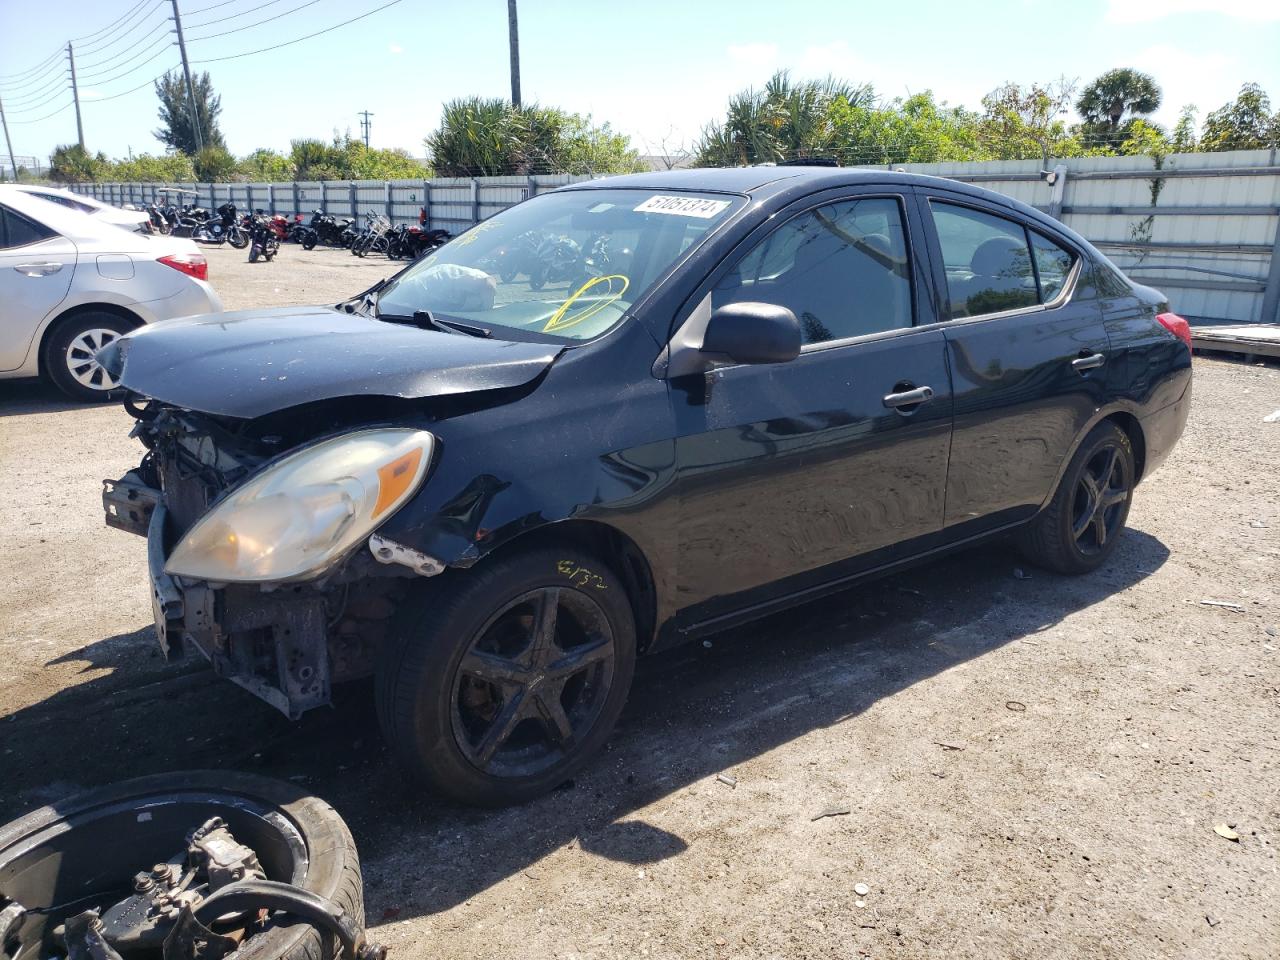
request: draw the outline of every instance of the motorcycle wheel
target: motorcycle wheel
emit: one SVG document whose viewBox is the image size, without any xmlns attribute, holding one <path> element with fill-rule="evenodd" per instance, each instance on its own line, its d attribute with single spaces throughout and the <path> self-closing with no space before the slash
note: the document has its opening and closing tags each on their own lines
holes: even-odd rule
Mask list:
<svg viewBox="0 0 1280 960">
<path fill-rule="evenodd" d="M 308 230 L 303 237 L 301 243 L 304 250 L 310 250 L 314 249 L 318 241 L 318 234 L 313 230 Z"/>
<path fill-rule="evenodd" d="M 236 249 L 244 249 L 249 243 L 249 237 L 247 232 L 241 227 L 236 226 L 229 229 L 227 233 L 227 239 L 231 246 Z"/>
<path fill-rule="evenodd" d="M 541 290 L 545 284 L 547 279 L 547 271 L 544 265 L 540 264 L 535 266 L 529 277 L 529 285 L 532 290 Z"/>
<path fill-rule="evenodd" d="M 248 256 L 248 262 L 252 263 L 256 263 L 261 253 L 261 246 L 255 242 L 250 248 Z"/>
</svg>

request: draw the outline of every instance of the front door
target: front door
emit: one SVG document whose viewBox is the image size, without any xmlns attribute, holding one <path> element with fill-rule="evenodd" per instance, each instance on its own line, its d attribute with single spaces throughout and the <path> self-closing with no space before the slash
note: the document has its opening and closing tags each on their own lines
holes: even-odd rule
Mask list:
<svg viewBox="0 0 1280 960">
<path fill-rule="evenodd" d="M 948 539 L 959 539 L 1031 517 L 1053 492 L 1058 475 L 1076 440 L 1102 403 L 1109 346 L 1097 299 L 1076 295 L 1081 255 L 1066 241 L 971 199 L 933 191 L 924 204 L 925 221 L 932 224 L 938 280 L 950 304 L 946 335 L 955 394 L 951 460 L 946 499 Z"/>
<path fill-rule="evenodd" d="M 800 357 L 786 364 L 729 366 L 672 381 L 679 497 L 677 579 L 682 619 L 689 625 L 822 584 L 934 535 L 941 530 L 951 421 L 951 393 L 942 331 L 915 329 L 917 277 L 904 195 L 855 195 L 792 213 L 723 269 L 710 294 L 710 310 L 730 302 L 764 302 L 789 307 L 801 323 L 805 343 Z"/>
<path fill-rule="evenodd" d="M 71 241 L 55 234 L 47 228 L 0 204 L 0 371 L 14 370 L 22 366 L 27 357 L 37 330 L 46 317 L 65 299 L 76 266 L 76 248 Z"/>
</svg>

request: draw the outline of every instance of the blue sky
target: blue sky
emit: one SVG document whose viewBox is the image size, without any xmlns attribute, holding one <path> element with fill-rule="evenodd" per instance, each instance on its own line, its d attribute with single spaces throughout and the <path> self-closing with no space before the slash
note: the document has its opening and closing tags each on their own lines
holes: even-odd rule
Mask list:
<svg viewBox="0 0 1280 960">
<path fill-rule="evenodd" d="M 833 75 L 871 84 L 886 98 L 931 88 L 940 99 L 971 106 L 1000 83 L 1077 78 L 1083 83 L 1113 66 L 1133 66 L 1153 74 L 1164 90 L 1165 104 L 1156 119 L 1171 124 L 1183 103 L 1196 103 L 1203 114 L 1230 99 L 1246 80 L 1261 83 L 1280 108 L 1280 0 L 1121 0 L 858 3 L 835 0 L 651 0 L 626 4 L 601 0 L 519 0 L 523 98 L 594 115 L 630 135 L 643 153 L 694 141 L 704 122 L 721 114 L 728 96 L 784 67 L 799 77 Z M 337 31 L 272 52 L 207 65 L 223 103 L 222 129 L 231 149 L 239 155 L 261 146 L 286 149 L 290 138 L 359 131 L 358 110 L 372 110 L 372 143 L 424 154 L 421 138 L 437 124 L 442 102 L 465 95 L 506 96 L 509 91 L 505 0 L 402 0 L 393 7 Z M 86 145 L 112 156 L 163 150 L 153 136 L 157 100 L 149 87 L 110 100 L 179 61 L 176 46 L 162 51 L 168 0 L 147 0 L 133 27 L 78 43 Z M 314 32 L 382 5 L 382 0 L 179 0 L 189 38 L 248 25 L 302 6 L 296 13 L 231 35 L 188 42 L 192 61 L 235 55 Z M 0 0 L 0 76 L 25 73 L 74 37 L 93 34 L 117 22 L 139 0 Z M 76 140 L 73 110 L 30 124 L 70 99 L 57 71 L 49 78 L 0 83 L 16 154 L 46 156 L 55 144 Z M 128 35 L 139 39 L 156 31 L 143 45 L 115 41 Z"/>
</svg>

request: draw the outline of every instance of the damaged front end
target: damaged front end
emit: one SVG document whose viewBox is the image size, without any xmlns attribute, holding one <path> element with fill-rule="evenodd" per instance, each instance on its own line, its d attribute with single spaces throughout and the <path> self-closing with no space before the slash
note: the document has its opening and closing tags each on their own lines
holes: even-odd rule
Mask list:
<svg viewBox="0 0 1280 960">
<path fill-rule="evenodd" d="M 352 430 L 322 416 L 245 420 L 198 413 L 155 401 L 126 405 L 137 420 L 133 433 L 149 450 L 139 467 L 117 480 L 104 481 L 103 502 L 108 525 L 145 537 L 157 636 L 166 658 L 178 659 L 189 645 L 206 657 L 218 674 L 239 684 L 292 718 L 330 701 L 332 684 L 371 674 L 376 650 L 400 598 L 414 579 L 439 573 L 444 567 L 432 558 L 366 531 L 411 497 L 430 469 L 431 435 L 406 428 Z M 388 451 L 356 449 L 381 441 Z M 336 427 L 349 431 L 326 437 Z"/>
</svg>

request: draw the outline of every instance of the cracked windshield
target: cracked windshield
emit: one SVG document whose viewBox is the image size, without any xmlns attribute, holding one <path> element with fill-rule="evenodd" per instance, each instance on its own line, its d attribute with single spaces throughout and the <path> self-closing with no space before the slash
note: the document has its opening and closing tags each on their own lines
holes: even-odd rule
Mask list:
<svg viewBox="0 0 1280 960">
<path fill-rule="evenodd" d="M 501 327 L 534 335 L 579 340 L 593 339 L 610 329 L 653 281 L 741 205 L 741 197 L 697 193 L 659 194 L 652 190 L 577 190 L 541 196 L 498 214 L 429 255 L 378 294 L 375 310 L 381 319 L 407 320 L 427 310 L 435 320 L 460 322 L 485 328 Z"/>
</svg>

